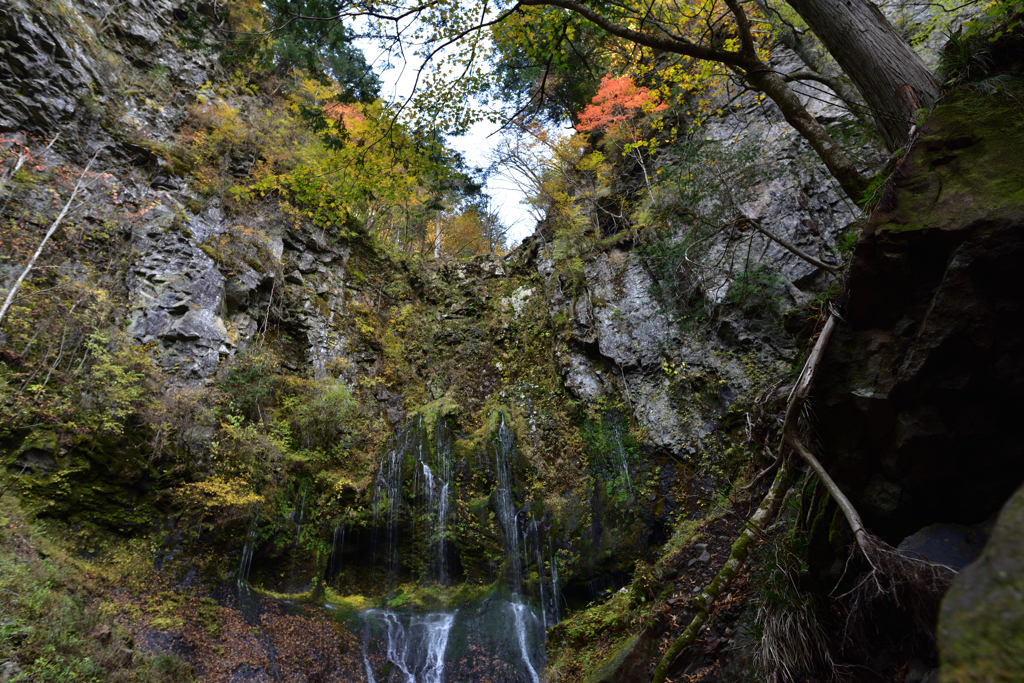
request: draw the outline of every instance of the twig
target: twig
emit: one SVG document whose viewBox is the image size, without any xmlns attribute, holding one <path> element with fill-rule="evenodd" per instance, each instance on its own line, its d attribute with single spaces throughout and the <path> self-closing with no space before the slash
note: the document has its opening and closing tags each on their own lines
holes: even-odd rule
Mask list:
<svg viewBox="0 0 1024 683">
<path fill-rule="evenodd" d="M 21 168 L 26 160 L 31 156 L 31 152 L 26 147 L 24 152 L 18 154 L 18 159 L 12 171 L 0 181 L 0 190 L 2 190 L 10 180 L 14 177 Z M 57 140 L 60 137 L 58 132 L 43 151 L 45 152 L 49 150 Z"/>
<path fill-rule="evenodd" d="M 0 492 L 0 498 L 12 487 L 16 480 L 12 475 L 7 485 Z M 28 467 L 28 463 L 25 463 L 20 471 L 17 476 L 21 476 L 25 471 Z"/>
</svg>

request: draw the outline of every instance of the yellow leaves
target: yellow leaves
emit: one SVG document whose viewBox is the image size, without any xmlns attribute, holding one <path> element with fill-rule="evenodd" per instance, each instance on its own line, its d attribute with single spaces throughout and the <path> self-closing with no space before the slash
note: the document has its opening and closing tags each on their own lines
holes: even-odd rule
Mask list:
<svg viewBox="0 0 1024 683">
<path fill-rule="evenodd" d="M 199 498 L 205 508 L 209 509 L 246 506 L 263 502 L 264 498 L 252 491 L 251 486 L 243 479 L 239 477 L 228 479 L 214 476 L 202 481 L 187 484 L 175 490 L 176 494 L 186 500 Z"/>
</svg>

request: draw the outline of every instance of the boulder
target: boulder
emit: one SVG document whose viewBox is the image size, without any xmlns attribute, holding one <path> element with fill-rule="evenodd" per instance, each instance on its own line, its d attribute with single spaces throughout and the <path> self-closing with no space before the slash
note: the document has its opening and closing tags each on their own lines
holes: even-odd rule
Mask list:
<svg viewBox="0 0 1024 683">
<path fill-rule="evenodd" d="M 818 388 L 816 407 L 823 461 L 863 513 L 867 525 L 892 543 L 935 521 L 973 525 L 990 517 L 1024 479 L 1024 434 L 1012 427 L 1024 409 L 1024 192 L 1024 132 L 1019 125 L 1019 106 L 1011 97 L 985 97 L 962 91 L 951 93 L 922 126 L 920 138 L 895 173 L 858 242 L 849 272 L 844 317 L 828 347 L 816 384 Z"/>
<path fill-rule="evenodd" d="M 924 528 L 904 539 L 897 548 L 900 552 L 925 558 L 929 561 L 947 566 L 957 571 L 961 570 L 971 562 L 977 558 L 988 535 L 984 525 L 969 526 L 954 524 L 935 524 Z"/>
<path fill-rule="evenodd" d="M 990 539 L 980 557 L 964 569 L 956 578 L 942 605 L 938 630 L 938 641 L 941 664 L 941 680 L 945 683 L 956 683 L 962 681 L 1020 681 L 1024 654 L 1024 487 L 1020 487 L 1003 507 L 998 517 Z"/>
<path fill-rule="evenodd" d="M 640 683 L 651 679 L 648 670 L 653 654 L 653 637 L 650 628 L 628 639 L 607 657 L 585 681 L 585 683 Z"/>
</svg>

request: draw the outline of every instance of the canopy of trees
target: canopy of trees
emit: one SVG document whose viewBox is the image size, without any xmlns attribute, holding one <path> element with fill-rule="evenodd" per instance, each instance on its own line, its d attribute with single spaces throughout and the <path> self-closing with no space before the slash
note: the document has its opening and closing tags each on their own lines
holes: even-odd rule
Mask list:
<svg viewBox="0 0 1024 683">
<path fill-rule="evenodd" d="M 338 11 L 331 20 L 338 24 L 358 17 L 369 22 L 370 34 L 396 54 L 413 55 L 436 68 L 422 68 L 416 83 L 421 88 L 409 98 L 417 118 L 447 132 L 462 130 L 485 114 L 473 110 L 473 96 L 509 96 L 521 105 L 530 104 L 551 118 L 576 117 L 596 90 L 606 65 L 649 72 L 657 61 L 658 85 L 700 98 L 699 91 L 724 78 L 767 95 L 778 107 L 784 117 L 809 143 L 850 197 L 860 200 L 868 181 L 826 128 L 811 115 L 787 83 L 797 78 L 824 79 L 820 73 L 781 74 L 768 65 L 767 54 L 776 38 L 768 14 L 779 9 L 760 3 L 737 0 L 641 1 L 585 3 L 578 0 L 506 0 L 484 5 L 457 0 L 390 0 L 370 7 L 352 7 Z M 815 20 L 815 31 L 833 37 L 824 42 L 830 50 L 855 55 L 874 54 L 874 60 L 840 60 L 848 70 L 871 70 L 872 76 L 855 80 L 891 147 L 900 143 L 913 121 L 906 121 L 909 105 L 927 106 L 934 98 L 934 81 L 885 19 L 864 0 L 822 5 L 827 0 L 802 0 L 792 5 Z M 896 118 L 898 126 L 882 124 Z M 906 104 L 889 106 L 899 99 Z"/>
</svg>

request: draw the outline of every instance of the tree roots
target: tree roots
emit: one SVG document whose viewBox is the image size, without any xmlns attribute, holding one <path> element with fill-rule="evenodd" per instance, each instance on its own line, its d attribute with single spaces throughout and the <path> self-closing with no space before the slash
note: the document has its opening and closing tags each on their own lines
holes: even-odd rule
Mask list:
<svg viewBox="0 0 1024 683">
<path fill-rule="evenodd" d="M 866 529 L 856 508 L 801 439 L 798 424 L 802 408 L 810 393 L 814 377 L 836 323 L 836 314 L 830 314 L 790 395 L 783 427 L 782 441 L 776 462 L 781 465 L 767 494 L 732 547 L 729 559 L 712 581 L 691 603 L 698 610 L 692 621 L 670 646 L 661 659 L 652 678 L 652 683 L 663 683 L 673 662 L 686 647 L 693 643 L 707 621 L 714 603 L 739 572 L 746 561 L 752 543 L 776 515 L 793 480 L 793 471 L 785 452 L 786 447 L 799 455 L 824 485 L 844 515 L 856 539 L 856 548 L 870 566 L 869 571 L 859 577 L 853 589 L 838 597 L 849 598 L 848 623 L 878 599 L 887 597 L 909 609 L 922 627 L 928 628 L 931 614 L 956 572 L 950 568 L 899 552 Z"/>
</svg>

